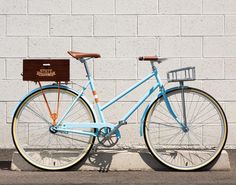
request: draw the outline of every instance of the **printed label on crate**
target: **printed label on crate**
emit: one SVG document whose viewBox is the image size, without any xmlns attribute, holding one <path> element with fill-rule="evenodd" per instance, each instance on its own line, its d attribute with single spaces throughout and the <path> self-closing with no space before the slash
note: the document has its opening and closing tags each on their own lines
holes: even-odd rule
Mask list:
<svg viewBox="0 0 236 185">
<path fill-rule="evenodd" d="M 56 72 L 52 70 L 54 69 L 39 69 L 41 70 L 37 71 L 36 75 L 41 77 L 50 76 L 52 77 L 56 75 Z"/>
</svg>

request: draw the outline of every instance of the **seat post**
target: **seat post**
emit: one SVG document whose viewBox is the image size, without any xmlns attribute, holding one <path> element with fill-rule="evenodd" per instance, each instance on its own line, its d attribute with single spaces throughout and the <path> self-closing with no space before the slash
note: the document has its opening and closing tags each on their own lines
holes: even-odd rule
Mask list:
<svg viewBox="0 0 236 185">
<path fill-rule="evenodd" d="M 150 61 L 152 69 L 152 71 L 155 71 L 156 70 L 156 66 L 154 65 L 154 61 Z"/>
<path fill-rule="evenodd" d="M 90 77 L 91 76 L 89 70 L 88 65 L 87 67 L 87 62 L 83 57 L 82 59 L 81 57 L 80 62 L 83 63 L 86 71 L 87 77 Z"/>
</svg>

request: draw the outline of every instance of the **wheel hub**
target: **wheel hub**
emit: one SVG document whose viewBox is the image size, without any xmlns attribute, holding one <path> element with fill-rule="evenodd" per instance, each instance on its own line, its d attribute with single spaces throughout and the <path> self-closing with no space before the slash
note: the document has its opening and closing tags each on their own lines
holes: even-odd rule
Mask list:
<svg viewBox="0 0 236 185">
<path fill-rule="evenodd" d="M 57 133 L 57 130 L 55 130 L 55 127 L 51 125 L 49 128 L 49 131 L 53 134 Z"/>
</svg>

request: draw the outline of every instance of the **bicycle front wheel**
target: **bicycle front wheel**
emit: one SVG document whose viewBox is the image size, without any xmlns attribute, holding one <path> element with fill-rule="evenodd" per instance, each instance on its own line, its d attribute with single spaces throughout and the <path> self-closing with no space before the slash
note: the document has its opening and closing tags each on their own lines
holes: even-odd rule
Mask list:
<svg viewBox="0 0 236 185">
<path fill-rule="evenodd" d="M 24 100 L 17 109 L 13 118 L 12 127 L 12 134 L 14 143 L 18 151 L 25 160 L 36 167 L 46 170 L 62 170 L 71 167 L 84 159 L 89 152 L 93 145 L 95 137 L 91 136 L 85 136 L 69 132 L 56 132 L 51 130 L 52 120 L 50 116 L 41 90 L 38 90 L 24 99 Z M 91 109 L 84 99 L 80 97 L 79 99 L 66 117 L 63 122 L 78 124 L 82 122 L 90 123 L 95 122 L 95 118 Z M 61 119 L 65 112 L 71 105 L 77 96 L 77 94 L 65 88 L 60 89 L 59 111 L 57 120 Z M 56 112 L 56 110 L 58 99 L 58 87 L 54 87 L 46 88 L 43 90 L 52 112 Z M 95 132 L 95 129 L 84 128 L 83 131 Z"/>
<path fill-rule="evenodd" d="M 186 87 L 183 89 L 176 89 L 167 93 L 167 96 L 173 110 L 182 123 L 186 123 L 188 130 L 181 129 L 181 127 L 170 114 L 166 106 L 163 96 L 159 97 L 150 107 L 145 118 L 144 129 L 144 135 L 145 141 L 152 155 L 163 164 L 171 168 L 178 170 L 194 170 L 202 168 L 214 161 L 221 152 L 225 144 L 227 136 L 227 121 L 224 113 L 222 109 L 215 99 L 208 94 L 200 90 L 193 88 Z M 184 117 L 184 108 L 187 111 Z"/>
</svg>

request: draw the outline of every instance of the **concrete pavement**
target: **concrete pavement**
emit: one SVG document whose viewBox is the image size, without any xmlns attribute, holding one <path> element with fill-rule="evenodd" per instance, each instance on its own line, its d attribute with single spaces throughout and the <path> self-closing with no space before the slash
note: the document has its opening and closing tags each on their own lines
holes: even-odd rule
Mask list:
<svg viewBox="0 0 236 185">
<path fill-rule="evenodd" d="M 87 159 L 84 164 L 77 167 L 73 168 L 73 170 L 86 171 L 150 171 L 155 170 L 160 171 L 165 170 L 169 170 L 168 168 L 156 160 L 154 158 L 147 150 L 134 151 L 126 150 L 98 150 L 97 152 L 91 151 Z M 35 171 L 39 169 L 34 167 L 24 160 L 18 152 L 14 152 L 13 155 L 11 167 L 12 170 L 25 171 Z M 207 167 L 207 170 L 230 170 L 230 163 L 228 154 L 224 149 L 217 161 L 213 164 Z M 68 156 L 66 159 L 70 158 Z"/>
<path fill-rule="evenodd" d="M 179 184 L 184 185 L 190 184 L 197 185 L 202 184 L 206 185 L 210 184 L 219 185 L 223 185 L 236 184 L 236 150 L 228 150 L 231 166 L 231 171 L 203 171 L 187 172 L 165 171 L 137 171 L 115 172 L 84 171 L 71 171 L 53 172 L 37 171 L 33 172 L 17 171 L 10 171 L 10 162 L 4 162 L 0 163 L 0 184 L 8 185 L 15 184 L 20 185 L 27 184 L 25 185 L 34 184 L 60 185 L 69 184 L 81 184 L 88 185 L 101 184 L 106 185 L 110 184 L 133 185 L 150 185 Z"/>
</svg>

